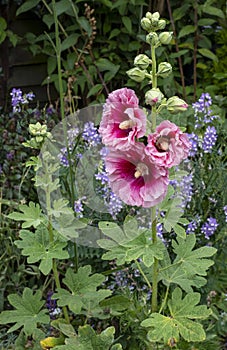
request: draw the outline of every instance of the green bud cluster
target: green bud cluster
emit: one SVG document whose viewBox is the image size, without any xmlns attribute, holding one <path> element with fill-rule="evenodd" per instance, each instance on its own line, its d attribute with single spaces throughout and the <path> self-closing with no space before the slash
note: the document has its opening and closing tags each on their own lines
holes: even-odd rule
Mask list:
<svg viewBox="0 0 227 350">
<path fill-rule="evenodd" d="M 172 114 L 186 110 L 188 106 L 185 101 L 176 96 L 167 99 L 157 86 L 157 78 L 167 78 L 172 72 L 172 67 L 170 63 L 164 62 L 159 63 L 157 69 L 156 66 L 155 49 L 160 46 L 170 44 L 174 33 L 170 31 L 164 31 L 167 22 L 163 19 L 160 19 L 160 14 L 157 12 L 152 13 L 148 11 L 145 16 L 141 20 L 141 27 L 147 32 L 146 41 L 151 46 L 151 59 L 145 54 L 140 54 L 135 57 L 134 62 L 134 67 L 126 72 L 131 79 L 137 82 L 143 82 L 144 78 L 149 78 L 149 83 L 152 83 L 152 88 L 145 93 L 145 103 L 156 109 L 156 113 L 159 113 L 164 107 Z M 149 70 L 149 66 L 151 66 L 152 70 Z"/>
<path fill-rule="evenodd" d="M 40 149 L 43 143 L 46 139 L 47 138 L 51 139 L 51 133 L 47 131 L 47 127 L 45 124 L 43 125 L 42 126 L 40 122 L 35 123 L 37 124 L 30 124 L 29 127 L 29 132 L 33 137 L 28 141 L 23 143 L 24 146 L 37 149 Z"/>
<path fill-rule="evenodd" d="M 157 12 L 156 12 L 152 14 L 151 12 L 147 12 L 144 18 L 141 19 L 141 27 L 148 32 L 150 32 L 164 29 L 166 25 L 166 21 L 164 19 L 160 19 L 160 14 Z"/>
</svg>

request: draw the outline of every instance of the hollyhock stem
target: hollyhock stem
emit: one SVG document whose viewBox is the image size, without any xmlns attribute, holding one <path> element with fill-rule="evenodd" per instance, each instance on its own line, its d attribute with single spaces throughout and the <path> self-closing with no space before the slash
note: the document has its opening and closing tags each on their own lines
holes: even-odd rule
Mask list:
<svg viewBox="0 0 227 350">
<path fill-rule="evenodd" d="M 157 74 L 156 76 L 157 71 L 156 58 L 155 51 L 155 47 L 156 46 L 152 45 L 151 50 L 152 68 L 152 88 L 157 88 Z M 157 114 L 156 105 L 153 105 L 152 108 L 151 118 L 152 126 L 152 132 L 154 132 L 156 128 L 156 120 Z"/>
<path fill-rule="evenodd" d="M 156 312 L 157 310 L 157 305 L 158 287 L 158 259 L 154 258 L 153 271 L 152 291 L 152 312 Z M 152 227 L 152 240 L 153 244 L 156 244 L 157 240 L 157 232 L 156 225 L 157 221 L 156 216 L 156 207 L 152 207 L 151 211 Z"/>
<path fill-rule="evenodd" d="M 158 284 L 158 261 L 155 257 L 154 259 L 153 270 L 152 292 L 152 312 L 156 312 L 157 310 L 157 306 Z M 153 44 L 151 47 L 152 70 L 152 88 L 157 88 L 157 67 L 156 60 L 155 47 Z M 152 231 L 152 240 L 154 245 L 157 241 L 157 237 L 156 220 L 157 222 L 156 215 L 156 206 L 155 206 L 151 209 Z M 156 126 L 157 112 L 156 105 L 153 105 L 152 108 L 151 120 L 152 124 L 152 132 L 155 132 Z"/>
</svg>

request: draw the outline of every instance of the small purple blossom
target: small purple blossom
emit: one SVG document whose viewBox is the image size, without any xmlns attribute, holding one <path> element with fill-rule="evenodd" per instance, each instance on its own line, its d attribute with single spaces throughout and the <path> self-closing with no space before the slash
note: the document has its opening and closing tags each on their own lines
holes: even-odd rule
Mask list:
<svg viewBox="0 0 227 350">
<path fill-rule="evenodd" d="M 93 122 L 86 122 L 84 126 L 84 130 L 82 134 L 82 137 L 86 142 L 87 140 L 88 146 L 92 146 L 92 147 L 96 146 L 101 143 L 101 137 L 98 131 Z"/>
<path fill-rule="evenodd" d="M 217 135 L 216 128 L 213 126 L 208 126 L 205 132 L 204 137 L 202 142 L 202 146 L 204 153 L 211 153 L 213 148 L 215 144 L 217 139 Z"/>
<path fill-rule="evenodd" d="M 196 135 L 193 131 L 191 134 L 187 134 L 189 139 L 189 141 L 191 144 L 191 149 L 189 151 L 189 155 L 190 157 L 194 157 L 196 155 L 198 151 L 199 139 L 198 135 Z"/>
<path fill-rule="evenodd" d="M 192 105 L 192 106 L 194 110 L 195 124 L 195 128 L 199 128 L 204 126 L 205 124 L 210 123 L 215 119 L 219 117 L 218 116 L 212 115 L 212 110 L 211 108 L 212 102 L 211 95 L 210 97 L 209 93 L 202 93 L 198 101 L 193 104 Z"/>
<path fill-rule="evenodd" d="M 227 206 L 226 204 L 223 208 L 225 216 L 225 222 L 227 222 Z"/>
<path fill-rule="evenodd" d="M 210 217 L 210 218 L 207 219 L 207 220 L 202 226 L 201 230 L 203 234 L 204 234 L 206 239 L 208 239 L 213 235 L 217 228 L 219 224 L 217 222 L 215 218 Z"/>
<path fill-rule="evenodd" d="M 77 199 L 79 200 L 74 201 L 74 211 L 77 215 L 78 218 L 82 218 L 83 217 L 83 213 L 84 209 L 83 206 L 82 201 L 86 199 L 86 197 L 82 197 L 82 198 Z"/>
<path fill-rule="evenodd" d="M 34 99 L 35 96 L 33 92 L 30 92 L 26 94 L 23 94 L 21 89 L 19 89 L 13 88 L 11 94 L 10 92 L 11 98 L 11 103 L 13 108 L 13 112 L 20 112 L 21 110 L 21 105 L 27 104 Z"/>
<path fill-rule="evenodd" d="M 52 295 L 54 294 L 53 291 L 49 291 L 47 294 L 46 301 L 46 308 L 48 309 L 50 316 L 51 319 L 55 319 L 55 316 L 61 313 L 61 309 L 57 307 L 57 301 L 54 299 L 52 299 Z"/>
<path fill-rule="evenodd" d="M 195 233 L 196 229 L 197 229 L 200 222 L 201 221 L 199 217 L 197 217 L 197 218 L 191 221 L 188 225 L 186 231 L 187 234 Z"/>
</svg>

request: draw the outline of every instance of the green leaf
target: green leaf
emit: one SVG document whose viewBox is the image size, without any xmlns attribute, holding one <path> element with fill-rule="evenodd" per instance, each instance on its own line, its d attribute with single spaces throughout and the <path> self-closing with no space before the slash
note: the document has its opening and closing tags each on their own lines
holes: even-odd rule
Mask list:
<svg viewBox="0 0 227 350">
<path fill-rule="evenodd" d="M 130 18 L 126 16 L 123 16 L 122 19 L 122 21 L 125 27 L 129 33 L 132 33 L 132 23 Z"/>
<path fill-rule="evenodd" d="M 176 288 L 172 294 L 172 299 L 168 303 L 169 310 L 170 312 L 170 316 L 164 316 L 158 313 L 154 313 L 147 319 L 140 324 L 145 327 L 151 327 L 152 329 L 148 331 L 148 338 L 151 342 L 156 341 L 160 341 L 163 339 L 166 344 L 174 338 L 178 343 L 180 336 L 189 342 L 198 341 L 204 341 L 206 337 L 204 330 L 201 324 L 194 320 L 201 319 L 205 319 L 211 315 L 211 311 L 204 305 L 195 306 L 200 302 L 200 293 L 191 293 L 187 294 L 183 299 L 182 296 L 182 292 L 180 288 Z"/>
<path fill-rule="evenodd" d="M 26 12 L 37 6 L 39 4 L 40 0 L 28 0 L 22 4 L 18 9 L 16 13 L 16 16 L 20 15 L 21 13 Z"/>
<path fill-rule="evenodd" d="M 104 76 L 105 81 L 108 81 L 112 79 L 116 74 L 120 68 L 120 65 L 116 65 L 107 59 L 105 58 L 99 58 L 96 62 L 96 64 L 98 68 L 101 72 L 103 71 L 107 71 Z"/>
<path fill-rule="evenodd" d="M 36 328 L 38 323 L 44 324 L 48 324 L 50 320 L 47 314 L 47 310 L 41 310 L 45 302 L 40 300 L 42 293 L 39 289 L 33 296 L 33 292 L 30 288 L 25 288 L 23 292 L 22 297 L 17 294 L 11 294 L 7 297 L 10 303 L 16 310 L 3 311 L 0 315 L 0 324 L 16 323 L 7 332 L 12 332 L 22 327 L 27 336 L 32 335 Z"/>
<path fill-rule="evenodd" d="M 88 35 L 89 37 L 92 33 L 92 29 L 90 24 L 88 20 L 84 17 L 79 17 L 78 20 L 79 25 L 81 26 Z"/>
<path fill-rule="evenodd" d="M 196 28 L 196 26 L 191 25 L 187 25 L 183 27 L 180 31 L 178 35 L 178 38 L 180 38 L 195 32 Z"/>
<path fill-rule="evenodd" d="M 78 39 L 81 36 L 77 33 L 72 33 L 74 34 L 70 34 L 61 44 L 61 50 L 62 52 L 67 49 L 72 47 L 77 43 Z"/>
<path fill-rule="evenodd" d="M 123 295 L 115 295 L 102 301 L 100 304 L 103 308 L 105 308 L 109 309 L 110 314 L 115 316 L 120 314 L 128 309 L 132 303 L 130 299 Z"/>
<path fill-rule="evenodd" d="M 179 51 L 175 53 L 171 53 L 170 56 L 172 58 L 177 58 L 184 55 L 188 53 L 189 50 L 187 49 L 183 49 L 185 50 L 179 50 Z"/>
<path fill-rule="evenodd" d="M 197 274 L 198 275 L 204 276 L 207 274 L 206 272 L 210 266 L 211 266 L 215 263 L 213 261 L 206 258 L 213 256 L 217 252 L 216 248 L 207 246 L 203 247 L 193 250 L 195 246 L 196 242 L 196 238 L 194 234 L 189 234 L 185 240 L 179 237 L 178 236 L 177 241 L 179 242 L 173 241 L 172 245 L 174 249 L 174 253 L 178 255 L 174 261 L 174 263 L 181 262 L 183 269 L 189 273 L 193 275 Z"/>
<path fill-rule="evenodd" d="M 117 28 L 116 28 L 112 30 L 110 34 L 109 39 L 111 39 L 119 35 L 121 31 Z"/>
<path fill-rule="evenodd" d="M 47 62 L 47 71 L 48 75 L 51 75 L 55 70 L 57 66 L 57 62 L 56 57 L 49 56 Z"/>
<path fill-rule="evenodd" d="M 178 237 L 182 238 L 186 238 L 186 232 L 184 228 L 178 224 L 175 224 L 174 226 L 174 230 Z"/>
<path fill-rule="evenodd" d="M 61 345 L 53 348 L 59 350 L 110 350 L 108 349 L 117 350 L 122 350 L 121 344 L 115 344 L 112 348 L 111 346 L 114 341 L 114 337 L 115 329 L 113 326 L 107 328 L 99 334 L 97 335 L 90 325 L 86 325 L 81 327 L 79 327 L 77 336 L 66 338 L 65 345 Z"/>
<path fill-rule="evenodd" d="M 71 8 L 71 2 L 68 0 L 61 0 L 55 3 L 55 7 L 57 15 L 58 16 L 64 13 L 69 9 Z"/>
<path fill-rule="evenodd" d="M 38 203 L 36 204 L 32 202 L 29 202 L 29 206 L 27 205 L 19 205 L 19 210 L 23 213 L 16 212 L 10 213 L 7 217 L 14 220 L 19 221 L 24 221 L 22 225 L 22 228 L 27 228 L 32 226 L 35 228 L 39 226 L 45 219 L 43 215 L 39 204 Z"/>
<path fill-rule="evenodd" d="M 103 89 L 103 85 L 101 84 L 97 84 L 95 85 L 91 88 L 90 89 L 87 95 L 87 99 L 88 98 L 91 96 L 98 94 Z"/>
<path fill-rule="evenodd" d="M 16 246 L 21 249 L 24 256 L 28 256 L 27 260 L 29 264 L 30 263 L 34 263 L 41 260 L 39 267 L 40 271 L 45 275 L 46 275 L 51 271 L 52 267 L 52 259 L 56 258 L 57 259 L 67 259 L 69 256 L 67 251 L 63 250 L 66 246 L 67 242 L 63 242 L 57 234 L 55 234 L 54 241 L 50 242 L 48 230 L 44 225 L 40 225 L 37 229 L 35 233 L 31 232 L 27 230 L 21 230 L 19 236 L 22 239 L 15 241 Z"/>
<path fill-rule="evenodd" d="M 204 12 L 210 15 L 216 16 L 220 18 L 225 19 L 225 15 L 223 11 L 220 9 L 216 7 L 210 6 L 205 3 L 203 7 L 203 12 Z"/>
<path fill-rule="evenodd" d="M 185 16 L 185 12 L 186 14 L 190 6 L 189 4 L 184 4 L 184 5 L 177 8 L 173 11 L 173 15 L 174 21 L 176 21 L 180 19 Z"/>
<path fill-rule="evenodd" d="M 138 224 L 136 220 L 131 217 L 127 217 L 124 223 L 123 230 L 115 223 L 109 222 L 99 222 L 99 227 L 104 234 L 111 239 L 101 239 L 97 241 L 98 245 L 103 248 L 110 251 L 106 253 L 101 258 L 105 260 L 109 260 L 116 259 L 118 265 L 124 264 L 126 262 L 130 262 L 139 258 L 142 258 L 144 264 L 149 267 L 153 264 L 154 258 L 161 259 L 163 258 L 163 252 L 165 249 L 164 245 L 162 241 L 158 239 L 156 243 L 153 243 L 151 239 L 152 234 L 150 230 L 146 229 L 138 229 Z"/>
<path fill-rule="evenodd" d="M 104 282 L 105 278 L 102 274 L 95 274 L 91 275 L 91 265 L 87 265 L 79 268 L 77 273 L 74 273 L 72 269 L 69 268 L 66 273 L 65 277 L 63 280 L 64 284 L 68 287 L 69 291 L 65 289 L 59 288 L 53 297 L 58 300 L 58 306 L 64 306 L 68 305 L 69 309 L 76 314 L 83 313 L 83 310 L 86 310 L 91 316 L 95 314 L 100 313 L 101 315 L 102 310 L 99 306 L 100 301 L 111 295 L 111 291 L 107 290 L 99 289 L 97 292 L 97 287 Z"/>
<path fill-rule="evenodd" d="M 198 25 L 201 26 L 209 26 L 215 23 L 216 21 L 214 19 L 208 18 L 202 18 L 198 20 Z"/>
<path fill-rule="evenodd" d="M 0 17 L 0 32 L 1 32 L 5 31 L 7 27 L 7 23 L 5 19 L 2 17 Z"/>
<path fill-rule="evenodd" d="M 159 277 L 166 286 L 170 286 L 170 284 L 176 284 L 178 285 L 184 290 L 188 293 L 193 292 L 192 286 L 199 288 L 204 285 L 205 285 L 207 281 L 204 277 L 193 275 L 187 272 L 182 268 L 182 264 L 180 263 L 176 264 L 172 264 L 167 251 L 165 251 L 164 259 L 160 262 Z"/>
<path fill-rule="evenodd" d="M 198 49 L 198 52 L 202 55 L 206 57 L 211 59 L 212 60 L 217 62 L 218 61 L 218 57 L 208 49 L 204 48 L 200 48 L 202 49 Z"/>
</svg>

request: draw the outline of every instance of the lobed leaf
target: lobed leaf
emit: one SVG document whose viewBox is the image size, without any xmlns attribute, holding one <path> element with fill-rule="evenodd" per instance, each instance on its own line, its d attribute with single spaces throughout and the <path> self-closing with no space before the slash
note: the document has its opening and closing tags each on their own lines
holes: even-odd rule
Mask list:
<svg viewBox="0 0 227 350">
<path fill-rule="evenodd" d="M 177 287 L 172 294 L 172 299 L 168 303 L 170 314 L 169 316 L 165 316 L 158 313 L 151 314 L 149 318 L 141 322 L 141 326 L 152 328 L 148 332 L 148 339 L 151 341 L 160 341 L 163 339 L 166 344 L 172 339 L 179 341 L 180 336 L 189 342 L 198 341 L 203 341 L 206 337 L 205 332 L 202 326 L 199 322 L 195 321 L 195 319 L 205 319 L 211 314 L 211 310 L 207 309 L 206 305 L 201 305 L 197 306 L 200 300 L 200 293 L 190 293 L 183 298 L 181 289 Z"/>
<path fill-rule="evenodd" d="M 40 323 L 44 324 L 48 324 L 50 320 L 47 314 L 47 310 L 41 310 L 45 302 L 41 300 L 42 292 L 39 290 L 33 294 L 32 290 L 26 287 L 23 292 L 22 297 L 17 294 L 10 294 L 8 297 L 9 302 L 16 310 L 11 310 L 3 311 L 0 315 L 0 324 L 16 323 L 7 332 L 12 332 L 22 327 L 27 336 L 31 335 L 36 329 L 38 324 Z"/>
</svg>

